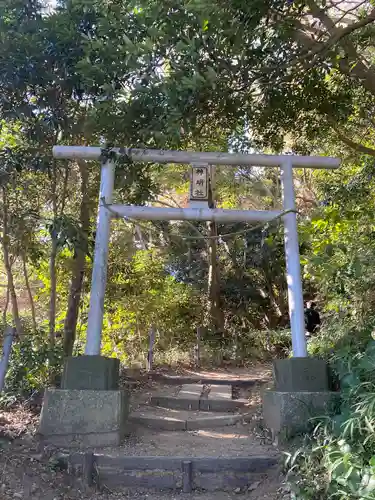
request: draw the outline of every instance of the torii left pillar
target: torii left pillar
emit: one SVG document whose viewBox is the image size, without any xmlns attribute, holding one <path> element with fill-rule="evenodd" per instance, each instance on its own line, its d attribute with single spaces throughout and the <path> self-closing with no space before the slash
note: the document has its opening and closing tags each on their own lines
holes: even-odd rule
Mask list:
<svg viewBox="0 0 375 500">
<path fill-rule="evenodd" d="M 61 389 L 46 389 L 45 394 L 39 431 L 44 441 L 60 446 L 88 447 L 95 446 L 118 446 L 125 435 L 129 403 L 128 391 L 119 389 L 119 359 L 100 356 L 105 291 L 107 278 L 107 269 L 111 215 L 105 205 L 112 202 L 115 167 L 113 162 L 107 161 L 102 164 L 98 214 L 93 271 L 85 355 L 66 358 L 62 380 Z"/>
<path fill-rule="evenodd" d="M 104 299 L 107 277 L 108 256 L 110 236 L 111 214 L 106 205 L 112 203 L 114 185 L 115 163 L 109 160 L 102 163 L 101 172 L 101 178 L 96 236 L 90 300 L 85 355 L 78 357 L 71 357 L 66 361 L 63 378 L 63 387 L 71 389 L 112 390 L 118 388 L 119 368 L 119 360 L 101 356 L 101 341 L 104 311 Z"/>
</svg>

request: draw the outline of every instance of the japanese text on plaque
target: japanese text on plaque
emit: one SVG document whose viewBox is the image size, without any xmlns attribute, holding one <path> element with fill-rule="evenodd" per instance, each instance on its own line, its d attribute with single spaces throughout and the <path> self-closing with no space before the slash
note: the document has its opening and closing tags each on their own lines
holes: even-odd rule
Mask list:
<svg viewBox="0 0 375 500">
<path fill-rule="evenodd" d="M 208 188 L 209 172 L 207 166 L 192 166 L 191 182 L 191 186 L 190 199 L 195 200 L 208 200 Z"/>
</svg>

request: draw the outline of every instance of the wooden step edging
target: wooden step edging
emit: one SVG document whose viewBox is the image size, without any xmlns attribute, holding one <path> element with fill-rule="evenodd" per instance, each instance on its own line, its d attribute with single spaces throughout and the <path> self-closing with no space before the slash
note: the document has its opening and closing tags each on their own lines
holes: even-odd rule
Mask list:
<svg viewBox="0 0 375 500">
<path fill-rule="evenodd" d="M 232 412 L 238 409 L 244 408 L 248 402 L 246 399 L 233 399 L 229 400 L 219 399 L 211 399 L 206 397 L 202 397 L 199 399 L 181 398 L 170 396 L 165 396 L 161 395 L 159 396 L 152 396 L 150 402 L 152 406 L 168 408 L 176 410 L 208 411 L 215 412 Z"/>
<path fill-rule="evenodd" d="M 191 376 L 182 376 L 168 375 L 157 373 L 151 373 L 147 375 L 154 380 L 167 384 L 172 385 L 192 384 L 197 383 L 197 384 L 218 385 L 228 385 L 246 387 L 251 387 L 255 385 L 260 384 L 265 381 L 261 379 L 225 379 L 223 378 L 219 379 L 207 377 Z"/>
<path fill-rule="evenodd" d="M 80 471 L 86 485 L 91 486 L 95 484 L 110 486 L 139 487 L 165 489 L 180 489 L 185 493 L 189 493 L 196 487 L 201 488 L 202 481 L 196 481 L 197 474 L 226 472 L 259 475 L 265 473 L 279 464 L 277 456 L 219 457 L 185 457 L 163 456 L 112 456 L 87 452 L 85 453 L 73 453 L 69 455 L 60 455 L 57 460 L 61 466 Z M 250 476 L 236 478 L 234 475 L 231 479 L 230 487 L 244 486 L 244 481 L 252 480 Z"/>
<path fill-rule="evenodd" d="M 129 375 L 125 376 L 126 380 L 130 382 L 138 382 L 141 380 L 151 379 L 168 385 L 198 384 L 217 385 L 229 385 L 243 387 L 252 387 L 267 382 L 267 379 L 225 379 L 221 378 L 219 379 L 207 377 L 191 376 L 167 375 L 154 372 L 150 372 L 138 377 Z"/>
<path fill-rule="evenodd" d="M 212 415 L 185 420 L 180 418 L 166 417 L 151 414 L 141 415 L 136 413 L 129 416 L 129 422 L 147 427 L 153 429 L 171 431 L 191 431 L 205 429 L 213 429 L 219 427 L 223 427 L 235 425 L 239 422 L 248 421 L 252 418 L 253 414 L 251 413 L 235 414 L 222 415 L 216 416 Z"/>
</svg>

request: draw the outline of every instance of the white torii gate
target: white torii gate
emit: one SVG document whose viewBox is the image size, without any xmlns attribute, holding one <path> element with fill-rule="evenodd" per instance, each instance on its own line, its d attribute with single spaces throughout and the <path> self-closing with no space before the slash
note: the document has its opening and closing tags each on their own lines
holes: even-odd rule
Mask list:
<svg viewBox="0 0 375 500">
<path fill-rule="evenodd" d="M 282 155 L 240 154 L 204 152 L 182 152 L 178 151 L 114 148 L 113 151 L 120 154 L 128 153 L 133 162 L 172 163 L 196 165 L 257 166 L 281 168 L 281 177 L 284 211 L 291 211 L 283 215 L 289 310 L 291 328 L 293 353 L 295 357 L 307 357 L 305 332 L 304 311 L 299 252 L 295 196 L 293 180 L 293 168 L 336 169 L 341 165 L 338 158 Z M 196 208 L 167 208 L 117 205 L 112 203 L 114 184 L 115 162 L 109 159 L 102 162 L 99 210 L 98 214 L 92 280 L 85 355 L 100 355 L 105 292 L 107 276 L 107 264 L 111 216 L 116 214 L 134 219 L 155 220 L 192 220 L 226 222 L 270 221 L 284 212 L 277 211 L 263 211 Z M 102 156 L 102 149 L 98 147 L 70 146 L 53 146 L 53 156 L 58 159 L 73 159 L 100 160 Z"/>
</svg>

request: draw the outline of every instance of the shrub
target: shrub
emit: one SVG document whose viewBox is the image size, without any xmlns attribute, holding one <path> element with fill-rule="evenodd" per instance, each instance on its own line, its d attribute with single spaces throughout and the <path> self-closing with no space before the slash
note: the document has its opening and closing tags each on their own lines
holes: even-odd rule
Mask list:
<svg viewBox="0 0 375 500">
<path fill-rule="evenodd" d="M 336 324 L 336 336 L 325 353 L 339 377 L 342 394 L 342 401 L 337 415 L 332 418 L 322 418 L 318 423 L 312 436 L 308 436 L 301 447 L 293 454 L 289 454 L 287 459 L 288 479 L 293 492 L 294 498 L 308 500 L 331 499 L 375 499 L 375 341 L 371 339 L 372 321 L 358 329 L 346 322 L 345 327 Z M 322 353 L 319 343 L 323 346 L 329 329 L 313 347 Z"/>
<path fill-rule="evenodd" d="M 41 390 L 48 385 L 50 372 L 55 373 L 61 370 L 62 362 L 62 350 L 60 345 L 56 345 L 52 352 L 47 339 L 47 333 L 41 330 L 34 333 L 25 328 L 24 332 L 20 338 L 15 340 L 13 344 L 10 360 L 5 382 L 4 392 L 0 397 L 0 402 L 5 403 L 12 403 L 19 399 L 27 398 L 35 391 Z"/>
<path fill-rule="evenodd" d="M 271 359 L 288 357 L 291 351 L 291 334 L 290 330 L 284 329 L 278 330 L 245 330 L 240 332 L 233 344 L 232 349 L 235 350 L 237 359 L 249 361 L 254 360 L 271 360 Z"/>
</svg>

